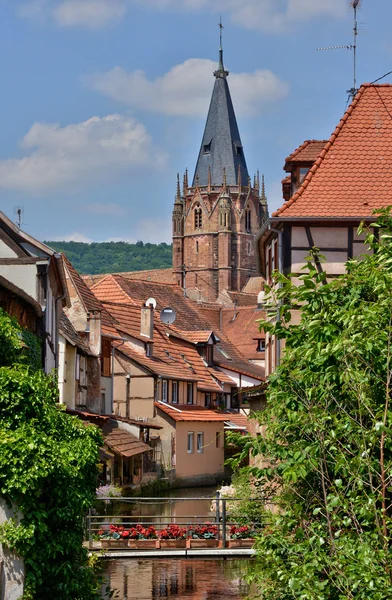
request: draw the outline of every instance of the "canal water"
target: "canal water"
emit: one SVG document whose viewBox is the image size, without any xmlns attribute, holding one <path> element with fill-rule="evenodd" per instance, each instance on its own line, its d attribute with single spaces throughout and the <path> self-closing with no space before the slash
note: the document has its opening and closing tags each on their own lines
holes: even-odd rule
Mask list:
<svg viewBox="0 0 392 600">
<path fill-rule="evenodd" d="M 169 559 L 117 559 L 109 560 L 104 563 L 105 574 L 107 583 L 114 592 L 114 598 L 125 600 L 155 600 L 159 599 L 180 600 L 213 600 L 222 599 L 240 600 L 248 597 L 250 590 L 245 578 L 249 565 L 249 560 L 229 560 Z"/>
</svg>

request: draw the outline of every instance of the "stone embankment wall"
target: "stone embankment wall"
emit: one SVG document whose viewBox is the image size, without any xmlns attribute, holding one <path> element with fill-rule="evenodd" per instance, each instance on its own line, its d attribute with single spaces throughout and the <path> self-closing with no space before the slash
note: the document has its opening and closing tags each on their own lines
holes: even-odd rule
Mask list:
<svg viewBox="0 0 392 600">
<path fill-rule="evenodd" d="M 0 600 L 18 600 L 23 596 L 24 580 L 24 564 L 22 559 L 0 544 Z M 0 497 L 0 524 L 12 518 L 20 520 L 21 516 L 14 508 L 9 508 L 4 500 Z"/>
</svg>

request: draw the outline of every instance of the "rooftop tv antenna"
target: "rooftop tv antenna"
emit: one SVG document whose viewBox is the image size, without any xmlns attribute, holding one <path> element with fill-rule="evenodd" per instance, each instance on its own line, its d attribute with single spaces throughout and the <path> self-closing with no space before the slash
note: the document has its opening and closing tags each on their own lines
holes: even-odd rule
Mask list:
<svg viewBox="0 0 392 600">
<path fill-rule="evenodd" d="M 21 228 L 23 221 L 24 212 L 24 208 L 20 206 L 16 206 L 18 207 L 14 207 L 14 213 L 16 216 L 16 217 L 15 221 L 18 228 L 21 229 Z"/>
<path fill-rule="evenodd" d="M 357 11 L 360 6 L 361 0 L 353 0 L 350 4 L 353 9 L 354 16 L 353 35 L 353 41 L 351 44 L 347 45 L 334 46 L 317 48 L 317 50 L 324 50 L 347 49 L 353 51 L 353 85 L 351 89 L 347 90 L 349 95 L 349 99 L 353 99 L 356 94 L 358 90 L 357 85 L 357 46 L 358 28 Z"/>
</svg>

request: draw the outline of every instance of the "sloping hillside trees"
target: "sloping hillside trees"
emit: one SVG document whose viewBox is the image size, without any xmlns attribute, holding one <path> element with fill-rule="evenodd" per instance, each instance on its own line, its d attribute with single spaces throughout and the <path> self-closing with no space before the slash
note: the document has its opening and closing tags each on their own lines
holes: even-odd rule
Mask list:
<svg viewBox="0 0 392 600">
<path fill-rule="evenodd" d="M 87 427 L 75 417 L 71 417 L 57 407 L 58 391 L 55 379 L 44 374 L 37 368 L 38 342 L 34 337 L 21 329 L 16 321 L 0 310 L 0 497 L 19 509 L 23 517 L 20 523 L 10 520 L 0 527 L 0 542 L 24 559 L 26 573 L 24 598 L 46 600 L 89 600 L 98 597 L 96 578 L 89 565 L 87 552 L 83 547 L 83 518 L 94 497 L 96 482 L 98 457 L 101 435 L 95 427 Z"/>
</svg>

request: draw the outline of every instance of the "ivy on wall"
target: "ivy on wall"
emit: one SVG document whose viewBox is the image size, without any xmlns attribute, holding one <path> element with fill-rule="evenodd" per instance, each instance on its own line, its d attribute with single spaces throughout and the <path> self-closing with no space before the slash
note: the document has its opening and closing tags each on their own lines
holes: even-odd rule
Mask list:
<svg viewBox="0 0 392 600">
<path fill-rule="evenodd" d="M 76 417 L 71 417 L 59 408 L 57 383 L 54 377 L 48 376 L 38 369 L 39 344 L 12 319 L 0 310 L 0 496 L 18 508 L 23 516 L 21 522 L 9 521 L 0 528 L 0 542 L 24 559 L 26 571 L 24 599 L 57 600 L 87 600 L 98 598 L 98 583 L 93 569 L 89 563 L 87 550 L 83 548 L 83 519 L 95 496 L 99 448 L 102 442 L 100 431 L 95 426 L 86 426 Z"/>
</svg>

